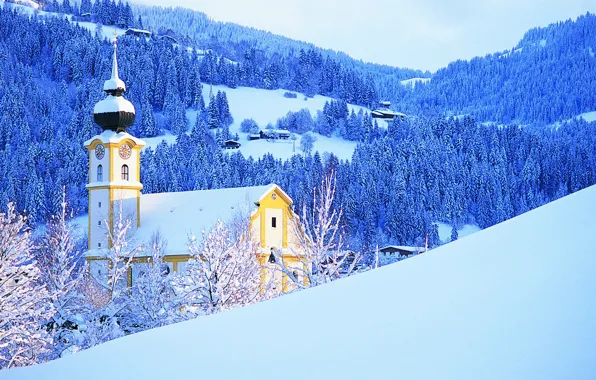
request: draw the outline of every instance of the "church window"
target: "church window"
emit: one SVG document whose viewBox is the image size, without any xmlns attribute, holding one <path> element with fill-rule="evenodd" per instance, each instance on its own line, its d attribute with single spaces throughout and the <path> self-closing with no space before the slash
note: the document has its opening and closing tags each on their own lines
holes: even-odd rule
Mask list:
<svg viewBox="0 0 596 380">
<path fill-rule="evenodd" d="M 98 248 L 101 248 L 101 244 L 102 243 L 98 242 Z"/>
<path fill-rule="evenodd" d="M 101 221 L 98 221 L 98 226 L 101 226 Z"/>
<path fill-rule="evenodd" d="M 275 263 L 276 261 L 274 253 L 274 249 L 276 248 L 271 248 L 271 253 L 268 259 L 268 262 L 271 263 Z"/>
<path fill-rule="evenodd" d="M 127 181 L 129 180 L 129 169 L 128 165 L 123 165 L 121 171 L 121 179 Z"/>
<path fill-rule="evenodd" d="M 276 228 L 276 217 L 272 217 L 272 222 L 271 220 L 272 228 Z"/>
<path fill-rule="evenodd" d="M 101 208 L 101 202 L 98 202 L 98 208 Z"/>
<path fill-rule="evenodd" d="M 98 182 L 102 182 L 103 180 L 103 167 L 102 165 L 98 165 L 97 170 L 97 180 Z"/>
<path fill-rule="evenodd" d="M 298 281 L 299 281 L 299 275 L 298 271 L 294 270 L 292 273 L 294 278 Z"/>
</svg>

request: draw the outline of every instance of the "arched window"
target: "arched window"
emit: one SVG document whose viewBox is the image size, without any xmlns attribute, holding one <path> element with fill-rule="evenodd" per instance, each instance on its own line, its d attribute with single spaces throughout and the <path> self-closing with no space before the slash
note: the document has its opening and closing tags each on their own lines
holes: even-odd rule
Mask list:
<svg viewBox="0 0 596 380">
<path fill-rule="evenodd" d="M 97 180 L 98 182 L 102 182 L 103 180 L 103 167 L 102 165 L 98 165 L 97 170 Z"/>
<path fill-rule="evenodd" d="M 271 248 L 270 251 L 271 252 L 269 257 L 268 260 L 269 263 L 275 263 L 276 261 L 274 251 L 275 248 Z"/>
<path fill-rule="evenodd" d="M 122 180 L 128 181 L 129 179 L 129 168 L 127 165 L 123 165 L 121 169 L 121 176 Z"/>
</svg>

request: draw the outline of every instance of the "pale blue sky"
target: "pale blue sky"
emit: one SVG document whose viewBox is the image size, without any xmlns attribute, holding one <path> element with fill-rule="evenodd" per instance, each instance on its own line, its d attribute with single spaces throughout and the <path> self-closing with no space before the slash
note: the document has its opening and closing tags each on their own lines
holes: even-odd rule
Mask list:
<svg viewBox="0 0 596 380">
<path fill-rule="evenodd" d="M 433 71 L 459 58 L 467 58 L 512 48 L 529 28 L 576 17 L 589 11 L 596 13 L 596 0 L 365 0 L 361 1 L 345 0 L 135 0 L 143 3 L 168 6 L 182 6 L 202 11 L 214 19 L 233 22 L 266 30 L 292 38 L 314 43 L 319 46 L 343 51 L 356 58 L 374 62 Z"/>
</svg>

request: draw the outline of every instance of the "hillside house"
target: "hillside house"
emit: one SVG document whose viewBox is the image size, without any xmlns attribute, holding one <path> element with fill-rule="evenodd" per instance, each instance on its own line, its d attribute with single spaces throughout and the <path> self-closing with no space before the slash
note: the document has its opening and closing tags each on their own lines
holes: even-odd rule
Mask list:
<svg viewBox="0 0 596 380">
<path fill-rule="evenodd" d="M 239 149 L 241 146 L 242 145 L 238 142 L 233 140 L 226 140 L 224 143 L 225 150 L 226 149 Z"/>
<path fill-rule="evenodd" d="M 419 254 L 425 251 L 425 247 L 404 246 L 388 245 L 379 249 L 379 265 L 385 265 L 397 261 L 410 256 Z"/>
<path fill-rule="evenodd" d="M 125 34 L 129 36 L 144 37 L 149 38 L 152 36 L 152 32 L 151 32 L 147 30 L 131 28 L 130 28 L 126 30 Z"/>
<path fill-rule="evenodd" d="M 262 131 L 259 134 L 261 139 L 282 139 L 286 140 L 290 138 L 291 134 L 291 132 L 285 129 L 269 129 Z"/>
</svg>

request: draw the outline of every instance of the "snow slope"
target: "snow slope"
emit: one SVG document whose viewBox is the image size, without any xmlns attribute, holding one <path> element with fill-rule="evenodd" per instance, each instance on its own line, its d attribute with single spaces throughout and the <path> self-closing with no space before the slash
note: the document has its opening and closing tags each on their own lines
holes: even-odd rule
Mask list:
<svg viewBox="0 0 596 380">
<path fill-rule="evenodd" d="M 430 82 L 431 78 L 423 78 L 418 77 L 414 78 L 411 78 L 406 80 L 402 80 L 401 83 L 404 86 L 409 86 L 413 88 L 417 83 L 428 84 L 426 83 Z"/>
<path fill-rule="evenodd" d="M 450 242 L 451 238 L 451 234 L 452 226 L 448 224 L 444 223 L 437 223 L 438 225 L 439 239 L 444 243 Z M 458 229 L 458 239 L 465 237 L 469 235 L 477 232 L 481 230 L 478 226 L 471 224 L 467 224 Z"/>
<path fill-rule="evenodd" d="M 413 258 L 316 288 L 281 297 L 271 301 L 125 337 L 50 363 L 0 372 L 1 380 L 138 379 L 182 379 L 198 377 L 209 379 L 596 379 L 596 279 L 596 185 L 495 226 Z"/>
<path fill-rule="evenodd" d="M 223 86 L 211 86 L 203 83 L 203 96 L 208 105 L 210 91 L 216 96 L 217 91 L 225 91 L 234 122 L 230 128 L 232 138 L 237 132 L 240 137 L 239 141 L 242 145 L 239 150 L 245 157 L 252 156 L 257 159 L 267 153 L 271 153 L 276 158 L 288 159 L 294 154 L 299 154 L 303 152 L 299 149 L 301 135 L 297 135 L 295 149 L 292 141 L 281 141 L 269 142 L 265 140 L 247 141 L 247 133 L 240 132 L 240 125 L 243 120 L 251 118 L 264 130 L 268 123 L 275 124 L 278 119 L 284 116 L 290 111 L 296 112 L 304 108 L 308 109 L 314 118 L 318 110 L 322 111 L 325 103 L 333 98 L 319 95 L 309 98 L 297 92 L 297 98 L 287 98 L 282 95 L 287 91 L 282 89 L 274 90 L 269 90 L 244 87 L 239 87 L 234 89 Z M 332 152 L 341 159 L 350 159 L 357 144 L 356 142 L 348 141 L 338 137 L 327 137 L 316 134 L 317 140 L 314 144 L 313 152 Z M 175 136 L 168 135 L 145 139 L 147 147 L 155 148 L 163 139 L 170 143 L 175 142 Z M 367 108 L 354 105 L 348 105 L 348 109 L 358 113 L 361 109 L 365 112 L 371 112 Z M 188 116 L 192 127 L 196 116 L 196 112 L 188 111 Z M 386 127 L 386 122 L 381 121 L 379 126 Z"/>
</svg>

